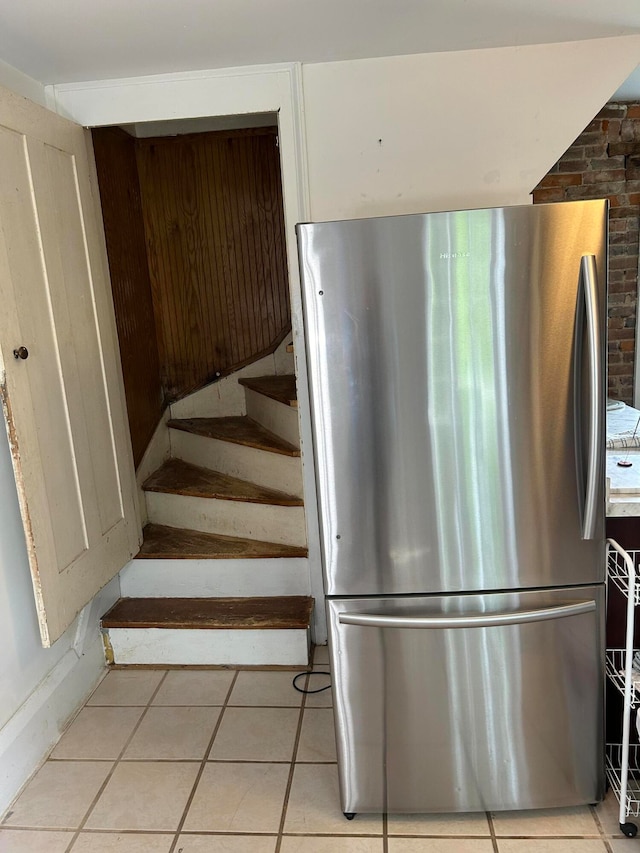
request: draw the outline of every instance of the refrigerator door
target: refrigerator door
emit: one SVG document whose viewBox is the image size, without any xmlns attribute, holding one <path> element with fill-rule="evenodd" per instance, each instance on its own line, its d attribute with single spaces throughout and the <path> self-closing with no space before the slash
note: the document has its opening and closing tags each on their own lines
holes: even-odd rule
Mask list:
<svg viewBox="0 0 640 853">
<path fill-rule="evenodd" d="M 346 812 L 444 812 L 536 808 L 599 802 L 604 792 L 603 705 L 603 587 L 585 587 L 562 590 L 489 595 L 329 600 L 328 606 L 342 810 Z"/>
<path fill-rule="evenodd" d="M 599 582 L 604 579 L 604 442 L 606 275 L 607 202 L 591 201 L 298 225 L 326 584 L 328 595 L 360 595 L 548 587 Z"/>
</svg>

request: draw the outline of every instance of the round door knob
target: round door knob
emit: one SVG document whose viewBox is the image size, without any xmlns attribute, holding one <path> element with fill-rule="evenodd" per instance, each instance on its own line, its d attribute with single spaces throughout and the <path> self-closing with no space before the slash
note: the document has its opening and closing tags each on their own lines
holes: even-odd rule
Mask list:
<svg viewBox="0 0 640 853">
<path fill-rule="evenodd" d="M 13 354 L 16 359 L 20 359 L 25 360 L 29 357 L 29 353 L 28 349 L 24 346 L 20 346 L 20 347 L 13 350 Z"/>
</svg>

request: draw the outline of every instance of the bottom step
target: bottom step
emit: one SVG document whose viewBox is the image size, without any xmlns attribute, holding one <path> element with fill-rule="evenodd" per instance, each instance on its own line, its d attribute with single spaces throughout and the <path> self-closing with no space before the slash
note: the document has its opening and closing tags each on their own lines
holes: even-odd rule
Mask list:
<svg viewBox="0 0 640 853">
<path fill-rule="evenodd" d="M 307 666 L 309 661 L 310 635 L 309 631 L 313 599 L 305 595 L 261 598 L 122 598 L 101 618 L 108 663 L 117 664 L 144 665 L 245 666 Z"/>
</svg>

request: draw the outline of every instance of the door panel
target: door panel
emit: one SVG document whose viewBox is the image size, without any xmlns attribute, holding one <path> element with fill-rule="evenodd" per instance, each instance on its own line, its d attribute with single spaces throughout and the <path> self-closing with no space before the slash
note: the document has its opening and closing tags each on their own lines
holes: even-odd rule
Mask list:
<svg viewBox="0 0 640 853">
<path fill-rule="evenodd" d="M 336 599 L 328 601 L 336 726 L 342 805 L 344 812 L 445 812 L 545 807 L 595 802 L 603 796 L 603 587 L 587 587 L 564 590 L 479 596 L 415 597 L 384 599 Z M 364 615 L 416 625 L 426 618 L 450 621 L 463 617 L 476 627 L 379 627 L 348 624 Z"/>
<path fill-rule="evenodd" d="M 308 348 L 327 590 L 328 595 L 383 594 L 553 586 L 598 582 L 604 578 L 604 471 L 600 452 L 595 538 L 584 540 L 575 449 L 582 422 L 574 416 L 574 380 L 579 379 L 574 334 L 582 254 L 596 256 L 600 341 L 596 361 L 603 362 L 606 308 L 606 202 L 598 201 L 392 217 L 298 226 Z"/>
<path fill-rule="evenodd" d="M 54 424 L 59 425 L 55 435 L 56 449 L 41 453 L 47 504 L 50 508 L 51 531 L 59 564 L 67 565 L 89 546 L 82 510 L 78 471 L 73 448 L 68 405 L 60 362 L 62 354 L 58 345 L 52 305 L 46 293 L 47 275 L 50 281 L 57 276 L 52 264 L 47 271 L 43 266 L 41 234 L 32 195 L 30 160 L 21 134 L 0 128 L 0 145 L 3 166 L 0 170 L 0 197 L 3 201 L 13 195 L 11 209 L 2 218 L 2 229 L 9 279 L 21 283 L 14 295 L 20 318 L 20 332 L 12 337 L 14 345 L 25 343 L 29 349 L 29 361 L 16 363 L 16 374 L 29 383 L 31 396 L 40 401 L 40 412 L 35 424 L 38 445 L 47 443 L 47 434 Z M 16 410 L 15 415 L 18 423 L 22 418 Z M 11 349 L 7 338 L 7 350 Z"/>
<path fill-rule="evenodd" d="M 37 604 L 43 643 L 49 645 L 65 630 L 82 607 L 105 585 L 137 550 L 141 535 L 135 500 L 135 480 L 127 427 L 103 239 L 90 179 L 92 164 L 83 129 L 24 99 L 0 89 L 0 293 L 3 309 L 0 319 L 2 395 Z M 13 349 L 25 345 L 29 354 L 26 360 L 13 358 Z"/>
<path fill-rule="evenodd" d="M 91 447 L 83 462 L 91 461 L 91 471 L 86 472 L 85 480 L 89 485 L 92 480 L 99 513 L 97 533 L 105 534 L 124 514 L 117 458 L 117 449 L 110 423 L 109 402 L 101 355 L 99 322 L 94 301 L 84 297 L 75 301 L 72 307 L 73 321 L 79 323 L 85 331 L 82 343 L 84 357 L 80 364 L 76 361 L 73 334 L 66 336 L 62 327 L 59 336 L 66 342 L 69 367 L 77 380 L 77 401 L 82 405 L 77 414 L 77 422 L 86 424 L 85 434 L 91 436 Z M 36 196 L 38 209 L 46 212 L 48 219 L 43 231 L 52 243 L 54 236 L 61 242 L 45 245 L 45 258 L 59 263 L 60 287 L 56 289 L 62 318 L 71 321 L 64 282 L 85 282 L 90 287 L 93 281 L 75 161 L 72 156 L 46 145 L 46 171 L 41 175 L 40 188 L 46 187 L 46 174 L 51 176 L 52 204 L 45 196 L 42 201 Z M 55 218 L 66 224 L 64 228 L 56 230 Z M 67 378 L 67 364 L 62 364 L 63 375 Z M 92 401 L 88 407 L 82 401 Z M 73 332 L 70 324 L 68 332 Z"/>
</svg>

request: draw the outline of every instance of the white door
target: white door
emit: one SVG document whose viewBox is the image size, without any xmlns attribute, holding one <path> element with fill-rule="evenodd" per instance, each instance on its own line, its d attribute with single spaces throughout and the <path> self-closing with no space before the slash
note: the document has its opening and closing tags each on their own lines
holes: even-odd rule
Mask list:
<svg viewBox="0 0 640 853">
<path fill-rule="evenodd" d="M 135 496 L 135 482 L 92 149 L 88 132 L 38 105 L 0 88 L 0 388 L 15 472 L 43 644 L 48 646 L 61 635 L 84 605 L 104 586 L 138 549 L 141 536 Z"/>
</svg>

